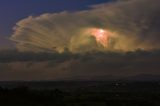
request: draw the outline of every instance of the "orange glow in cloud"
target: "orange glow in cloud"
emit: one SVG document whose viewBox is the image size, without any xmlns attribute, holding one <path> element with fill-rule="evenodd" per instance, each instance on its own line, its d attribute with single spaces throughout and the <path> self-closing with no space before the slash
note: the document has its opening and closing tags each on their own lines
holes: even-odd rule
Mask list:
<svg viewBox="0 0 160 106">
<path fill-rule="evenodd" d="M 107 30 L 95 28 L 91 28 L 93 29 L 90 29 L 90 32 L 91 36 L 94 36 L 96 40 L 96 42 L 100 44 L 104 47 L 107 47 L 109 43 L 109 39 L 112 35 L 113 36 L 114 33 Z"/>
</svg>

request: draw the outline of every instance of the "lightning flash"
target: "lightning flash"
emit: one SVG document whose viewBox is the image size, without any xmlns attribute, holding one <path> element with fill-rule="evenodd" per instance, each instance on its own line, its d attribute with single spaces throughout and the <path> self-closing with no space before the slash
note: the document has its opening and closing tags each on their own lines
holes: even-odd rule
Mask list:
<svg viewBox="0 0 160 106">
<path fill-rule="evenodd" d="M 107 48 L 109 44 L 109 40 L 114 34 L 114 33 L 108 30 L 103 29 L 99 28 L 94 28 L 90 29 L 89 33 L 91 34 L 89 35 L 95 37 L 97 43 L 101 45 L 106 48 L 106 46 Z"/>
</svg>

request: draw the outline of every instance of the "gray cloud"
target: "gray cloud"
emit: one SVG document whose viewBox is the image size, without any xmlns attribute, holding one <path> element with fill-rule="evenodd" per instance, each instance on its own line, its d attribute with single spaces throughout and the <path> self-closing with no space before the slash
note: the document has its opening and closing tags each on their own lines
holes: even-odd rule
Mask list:
<svg viewBox="0 0 160 106">
<path fill-rule="evenodd" d="M 149 50 L 158 49 L 160 48 L 159 37 L 160 33 L 159 31 L 160 23 L 159 19 L 160 17 L 159 13 L 160 13 L 160 0 L 118 0 L 120 1 L 110 3 L 92 6 L 90 10 L 81 11 L 73 12 L 49 13 L 45 13 L 39 16 L 31 16 L 18 22 L 14 29 L 15 29 L 15 33 L 11 36 L 11 40 L 15 41 L 17 46 L 18 50 L 23 51 L 32 51 L 36 52 L 43 51 L 49 51 L 53 52 L 57 51 L 60 52 L 69 51 L 75 53 L 79 53 L 97 51 L 104 51 L 102 52 L 111 51 L 133 51 L 138 49 Z M 102 28 L 108 31 L 115 33 L 114 37 L 111 37 L 109 41 L 109 45 L 105 48 L 96 43 L 96 39 L 87 35 L 90 34 L 85 32 L 91 28 Z"/>
<path fill-rule="evenodd" d="M 105 53 L 99 52 L 95 53 L 77 54 L 66 54 L 68 53 L 56 54 L 52 53 L 52 54 L 45 53 L 41 54 L 29 53 L 21 53 L 13 51 L 11 51 L 6 53 L 4 52 L 0 52 L 0 80 L 74 80 L 78 79 L 85 80 L 95 80 L 99 79 L 104 80 L 112 78 L 122 78 L 136 75 L 145 74 L 160 75 L 160 70 L 159 72 L 160 67 L 159 62 L 160 64 L 160 51 L 155 51 L 149 52 L 143 51 L 137 50 L 139 51 L 123 53 L 119 52 L 120 53 L 110 52 Z"/>
</svg>

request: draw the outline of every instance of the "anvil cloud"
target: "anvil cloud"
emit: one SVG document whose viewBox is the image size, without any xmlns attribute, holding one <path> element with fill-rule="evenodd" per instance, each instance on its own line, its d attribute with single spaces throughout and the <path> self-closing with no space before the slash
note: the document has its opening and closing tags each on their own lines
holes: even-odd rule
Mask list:
<svg viewBox="0 0 160 106">
<path fill-rule="evenodd" d="M 14 33 L 10 39 L 16 42 L 16 46 L 19 51 L 28 51 L 41 52 L 39 51 L 48 52 L 60 52 L 69 51 L 73 53 L 79 53 L 97 51 L 104 51 L 102 52 L 111 51 L 134 51 L 138 49 L 149 50 L 160 49 L 160 41 L 159 43 L 160 35 L 159 29 L 160 27 L 160 0 L 120 0 L 113 2 L 92 6 L 91 9 L 82 11 L 70 12 L 64 11 L 60 13 L 45 13 L 39 16 L 29 16 L 29 17 L 19 21 L 16 25 L 14 29 Z M 115 33 L 115 37 L 110 39 L 110 46 L 105 48 L 97 44 L 96 40 L 92 37 L 86 36 L 86 30 L 91 28 L 101 28 Z"/>
</svg>

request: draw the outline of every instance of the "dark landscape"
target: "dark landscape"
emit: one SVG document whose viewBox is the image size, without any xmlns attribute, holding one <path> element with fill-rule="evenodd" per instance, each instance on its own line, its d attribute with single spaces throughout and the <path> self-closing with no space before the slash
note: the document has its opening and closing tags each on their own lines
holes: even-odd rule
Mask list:
<svg viewBox="0 0 160 106">
<path fill-rule="evenodd" d="M 18 82 L 0 82 L 0 105 L 5 106 L 17 105 L 18 106 L 83 106 L 135 106 L 159 106 L 160 104 L 160 81 L 66 81 L 49 81 L 27 82 L 20 82 L 16 81 Z"/>
</svg>

